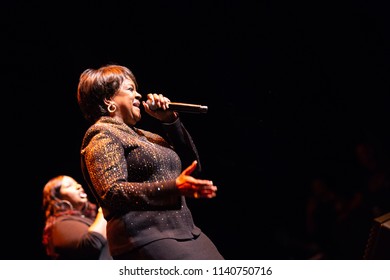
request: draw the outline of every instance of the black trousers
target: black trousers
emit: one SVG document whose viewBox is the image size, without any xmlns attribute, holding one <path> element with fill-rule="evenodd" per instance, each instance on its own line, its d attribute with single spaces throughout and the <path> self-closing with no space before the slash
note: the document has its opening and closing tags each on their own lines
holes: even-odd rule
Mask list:
<svg viewBox="0 0 390 280">
<path fill-rule="evenodd" d="M 184 240 L 178 240 L 169 238 L 157 240 L 147 244 L 141 247 L 120 255 L 113 256 L 113 260 L 222 260 L 224 259 L 210 239 L 202 232 L 199 236 L 192 239 Z"/>
</svg>

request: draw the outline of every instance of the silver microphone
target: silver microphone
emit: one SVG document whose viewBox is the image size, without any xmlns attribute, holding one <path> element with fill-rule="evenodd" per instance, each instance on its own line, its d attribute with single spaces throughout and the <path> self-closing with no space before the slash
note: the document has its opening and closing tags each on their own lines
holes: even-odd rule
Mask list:
<svg viewBox="0 0 390 280">
<path fill-rule="evenodd" d="M 168 105 L 170 110 L 177 111 L 175 112 L 192 113 L 199 114 L 203 113 L 207 113 L 208 109 L 208 107 L 203 105 L 193 104 L 183 103 L 173 102 L 169 102 Z M 147 104 L 149 105 L 150 110 L 154 111 L 160 109 L 154 104 L 156 103 L 149 101 L 151 100 L 147 100 Z"/>
</svg>

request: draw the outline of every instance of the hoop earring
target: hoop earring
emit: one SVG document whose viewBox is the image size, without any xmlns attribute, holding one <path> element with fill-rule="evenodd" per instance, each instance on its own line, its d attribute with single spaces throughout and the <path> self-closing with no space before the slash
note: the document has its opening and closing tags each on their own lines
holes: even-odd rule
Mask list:
<svg viewBox="0 0 390 280">
<path fill-rule="evenodd" d="M 112 104 L 109 104 L 107 108 L 108 112 L 112 113 L 115 112 L 117 108 L 115 104 L 111 103 Z"/>
</svg>

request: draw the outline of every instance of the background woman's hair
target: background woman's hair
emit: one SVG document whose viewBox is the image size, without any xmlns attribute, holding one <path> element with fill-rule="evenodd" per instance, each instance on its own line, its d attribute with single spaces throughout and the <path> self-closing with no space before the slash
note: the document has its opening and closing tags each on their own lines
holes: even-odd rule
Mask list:
<svg viewBox="0 0 390 280">
<path fill-rule="evenodd" d="M 42 206 L 45 213 L 46 220 L 51 216 L 57 216 L 65 214 L 72 214 L 81 213 L 87 217 L 94 218 L 96 213 L 97 206 L 91 202 L 87 202 L 85 207 L 80 211 L 75 211 L 72 204 L 69 201 L 62 199 L 60 192 L 61 187 L 63 179 L 66 175 L 59 175 L 54 177 L 48 181 L 45 185 L 43 189 L 43 202 Z"/>
<path fill-rule="evenodd" d="M 43 209 L 45 213 L 45 223 L 42 235 L 42 243 L 45 247 L 47 255 L 53 258 L 57 258 L 57 254 L 54 249 L 52 243 L 50 242 L 52 234 L 52 227 L 56 222 L 58 217 L 65 215 L 82 215 L 93 220 L 96 216 L 97 212 L 97 205 L 88 201 L 85 206 L 81 211 L 75 210 L 73 209 L 73 205 L 68 201 L 61 198 L 60 189 L 61 188 L 63 179 L 66 175 L 59 175 L 49 180 L 45 185 L 43 189 Z"/>
</svg>

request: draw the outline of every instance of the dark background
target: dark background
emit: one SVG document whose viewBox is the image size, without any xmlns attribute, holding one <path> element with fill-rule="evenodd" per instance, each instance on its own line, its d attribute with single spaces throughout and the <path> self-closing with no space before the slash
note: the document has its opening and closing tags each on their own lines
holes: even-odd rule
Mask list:
<svg viewBox="0 0 390 280">
<path fill-rule="evenodd" d="M 79 165 L 79 149 L 86 125 L 77 106 L 75 94 L 79 75 L 84 69 L 112 62 L 128 66 L 136 75 L 141 93 L 161 92 L 174 101 L 207 105 L 210 111 L 203 115 L 181 114 L 197 145 L 201 156 L 205 178 L 212 179 L 219 188 L 217 197 L 212 200 L 188 200 L 197 224 L 208 234 L 227 259 L 307 259 L 312 255 L 305 229 L 306 206 L 312 180 L 323 174 L 330 174 L 335 181 L 345 182 L 345 174 L 358 177 L 354 171 L 354 146 L 363 139 L 369 139 L 381 148 L 381 154 L 387 159 L 389 147 L 389 5 L 384 1 L 260 1 L 92 1 L 73 4 L 65 2 L 15 1 L 2 5 L 2 47 L 3 145 L 2 239 L 6 246 L 0 251 L 0 259 L 46 259 L 41 243 L 42 220 L 41 195 L 44 184 L 53 176 L 66 173 L 84 184 Z M 144 113 L 139 127 L 154 129 L 155 123 Z M 350 234 L 355 235 L 355 229 L 351 226 Z M 368 237 L 368 231 L 359 234 Z M 341 254 L 332 258 L 344 258 Z"/>
</svg>

